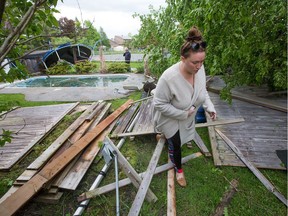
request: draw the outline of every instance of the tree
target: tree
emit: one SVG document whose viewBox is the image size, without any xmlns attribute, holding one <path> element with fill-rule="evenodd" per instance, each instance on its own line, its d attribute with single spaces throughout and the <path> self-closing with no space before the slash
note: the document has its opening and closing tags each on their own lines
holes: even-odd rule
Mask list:
<svg viewBox="0 0 288 216">
<path fill-rule="evenodd" d="M 42 40 L 43 36 L 42 33 L 43 29 L 43 25 L 50 26 L 48 27 L 58 26 L 58 22 L 53 15 L 53 12 L 58 12 L 55 8 L 57 4 L 57 0 L 37 0 L 33 1 L 25 0 L 9 0 L 5 2 L 3 10 L 4 12 L 1 20 L 0 49 L 0 82 L 7 81 L 11 82 L 17 79 L 23 78 L 27 76 L 24 66 L 19 61 L 24 54 L 28 52 L 30 47 L 27 46 L 28 42 L 32 40 Z M 2 64 L 5 58 L 7 59 L 11 59 L 16 67 L 11 69 L 7 75 L 3 68 L 4 65 Z M 0 11 L 0 17 L 1 13 L 2 7 Z"/>
<path fill-rule="evenodd" d="M 84 28 L 83 26 L 82 31 L 81 38 L 77 41 L 80 43 L 93 47 L 94 43 L 98 40 L 100 39 L 100 35 L 97 30 L 93 25 L 91 21 L 87 20 L 85 20 L 84 23 Z"/>
<path fill-rule="evenodd" d="M 64 36 L 66 36 L 71 39 L 74 38 L 75 38 L 76 28 L 75 29 L 75 24 L 74 20 L 69 19 L 65 17 L 63 17 L 59 19 L 59 25 L 61 33 Z"/>
<path fill-rule="evenodd" d="M 102 45 L 106 46 L 106 47 L 110 48 L 110 42 L 107 36 L 102 27 L 100 27 L 99 31 L 101 42 L 102 40 Z"/>
<path fill-rule="evenodd" d="M 207 72 L 212 75 L 222 74 L 225 80 L 227 85 L 223 93 L 227 92 L 235 86 L 246 84 L 268 84 L 271 90 L 287 89 L 287 40 L 286 21 L 287 13 L 285 0 L 276 0 L 272 2 L 267 0 L 259 1 L 250 0 L 244 1 L 208 0 L 203 1 L 199 0 L 166 0 L 167 8 L 160 8 L 158 12 L 150 8 L 150 14 L 146 15 L 134 15 L 140 17 L 142 24 L 138 35 L 134 38 L 134 42 L 139 46 L 141 45 L 146 47 L 146 53 L 150 58 L 150 66 L 153 73 L 159 76 L 167 67 L 179 60 L 179 49 L 191 26 L 196 25 L 201 29 L 208 44 L 207 53 L 207 57 L 205 64 Z M 165 60 L 164 50 L 169 51 L 169 57 Z M 156 62 L 164 63 L 160 64 Z"/>
</svg>

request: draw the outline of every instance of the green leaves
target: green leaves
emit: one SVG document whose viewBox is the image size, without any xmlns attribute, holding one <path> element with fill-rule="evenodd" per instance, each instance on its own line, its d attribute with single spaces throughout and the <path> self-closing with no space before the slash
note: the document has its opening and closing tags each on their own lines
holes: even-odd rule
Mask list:
<svg viewBox="0 0 288 216">
<path fill-rule="evenodd" d="M 167 0 L 167 7 L 163 10 L 156 11 L 152 9 L 148 15 L 139 15 L 142 25 L 138 35 L 135 39 L 134 43 L 146 47 L 145 51 L 150 60 L 149 65 L 155 75 L 160 76 L 167 67 L 179 60 L 179 50 L 188 31 L 194 25 L 198 26 L 203 33 L 205 39 L 208 43 L 207 55 L 205 66 L 207 74 L 218 75 L 224 75 L 227 86 L 223 92 L 222 96 L 229 97 L 229 90 L 238 85 L 251 84 L 258 84 L 256 85 L 268 84 L 272 90 L 276 90 L 287 89 L 287 40 L 286 22 L 287 12 L 285 2 L 281 0 L 271 1 L 265 0 L 256 2 L 252 0 L 242 1 L 210 0 L 204 1 L 197 0 L 185 1 Z M 166 59 L 164 53 L 169 53 L 169 57 Z"/>
<path fill-rule="evenodd" d="M 12 139 L 12 132 L 4 129 L 2 129 L 2 134 L 0 136 L 0 147 L 5 145 L 6 141 L 7 142 L 11 143 Z"/>
<path fill-rule="evenodd" d="M 27 77 L 27 70 L 18 59 L 20 59 L 26 53 L 40 46 L 43 47 L 43 43 L 48 45 L 46 37 L 41 37 L 47 32 L 51 33 L 51 29 L 47 31 L 47 26 L 51 28 L 57 27 L 58 23 L 53 14 L 57 10 L 53 9 L 57 4 L 57 0 L 41 0 L 41 5 L 38 1 L 20 0 L 11 0 L 6 3 L 2 23 L 4 23 L 3 28 L 1 28 L 0 37 L 0 63 L 6 58 L 12 60 L 16 66 L 16 67 L 10 69 L 9 73 L 7 75 L 0 67 L 0 81 L 8 82 L 12 82 L 16 79 L 21 79 Z M 33 5 L 37 3 L 37 6 Z"/>
</svg>

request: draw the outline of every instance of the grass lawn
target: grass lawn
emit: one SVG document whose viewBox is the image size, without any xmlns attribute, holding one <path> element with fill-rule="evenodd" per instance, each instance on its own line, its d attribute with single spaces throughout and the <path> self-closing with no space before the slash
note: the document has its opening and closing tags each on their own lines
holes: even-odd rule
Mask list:
<svg viewBox="0 0 288 216">
<path fill-rule="evenodd" d="M 24 107 L 35 106 L 50 105 L 54 104 L 58 104 L 61 102 L 55 102 L 51 101 L 47 102 L 42 102 L 26 101 L 25 99 L 25 95 L 23 94 L 0 94 L 0 112 L 2 111 L 11 109 L 13 107 L 17 106 Z"/>
<path fill-rule="evenodd" d="M 186 163 L 183 167 L 188 184 L 186 188 L 181 188 L 176 183 L 176 193 L 177 215 L 182 216 L 188 216 L 192 215 L 201 216 L 211 215 L 220 201 L 223 195 L 229 189 L 229 182 L 236 178 L 239 183 L 238 190 L 227 209 L 225 209 L 225 215 L 252 215 L 287 216 L 287 208 L 270 192 L 266 189 L 254 175 L 250 172 L 248 168 L 232 167 L 215 167 L 213 163 L 213 158 L 201 156 Z M 68 216 L 73 215 L 77 207 L 77 196 L 88 190 L 105 163 L 98 155 L 76 191 L 66 191 L 58 203 L 54 204 L 38 203 L 32 200 L 18 211 L 17 215 L 42 215 L 40 216 L 63 215 Z M 67 115 L 57 128 L 38 145 L 34 147 L 33 151 L 18 164 L 12 168 L 11 172 L 0 172 L 0 196 L 4 195 L 13 182 L 37 156 L 55 140 L 80 114 L 71 116 Z M 121 150 L 124 155 L 135 169 L 139 173 L 145 171 L 148 165 L 156 145 L 156 141 L 155 136 L 149 135 L 136 137 L 133 141 L 127 138 Z M 161 216 L 167 214 L 167 171 L 153 177 L 150 187 L 159 200 L 155 203 L 149 203 L 145 201 L 141 209 L 140 215 L 147 216 Z M 97 215 L 115 215 L 115 208 L 116 200 L 115 191 L 107 193 L 91 199 L 89 206 L 84 215 L 88 216 Z M 265 170 L 261 169 L 261 171 L 277 188 L 287 198 L 287 172 L 276 170 Z M 120 189 L 120 215 L 127 215 L 133 202 L 137 192 L 133 185 L 129 185 Z M 100 187 L 107 184 L 115 181 L 114 170 L 114 165 L 112 165 L 107 175 L 101 183 Z M 196 129 L 211 152 L 211 150 L 207 128 Z M 26 106 L 43 105 L 43 103 L 35 103 L 25 102 L 22 97 L 15 95 L 10 96 L 17 99 L 20 106 Z M 183 156 L 200 151 L 195 144 L 192 150 L 183 145 Z M 165 146 L 158 164 L 161 165 L 167 163 L 167 146 Z M 128 99 L 126 98 L 112 101 L 112 109 L 116 109 Z M 140 98 L 141 94 L 139 92 L 129 97 L 135 100 Z M 10 101 L 8 95 L 0 95 L 0 100 Z M 121 179 L 126 177 L 123 171 L 120 169 L 119 176 Z M 113 140 L 116 145 L 119 140 Z"/>
</svg>

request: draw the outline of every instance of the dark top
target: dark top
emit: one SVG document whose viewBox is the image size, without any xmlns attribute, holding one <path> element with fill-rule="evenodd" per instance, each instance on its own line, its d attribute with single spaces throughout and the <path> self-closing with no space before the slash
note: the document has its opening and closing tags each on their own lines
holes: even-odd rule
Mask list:
<svg viewBox="0 0 288 216">
<path fill-rule="evenodd" d="M 125 57 L 125 61 L 126 63 L 130 63 L 131 55 L 132 54 L 128 51 L 127 51 L 122 55 Z"/>
</svg>

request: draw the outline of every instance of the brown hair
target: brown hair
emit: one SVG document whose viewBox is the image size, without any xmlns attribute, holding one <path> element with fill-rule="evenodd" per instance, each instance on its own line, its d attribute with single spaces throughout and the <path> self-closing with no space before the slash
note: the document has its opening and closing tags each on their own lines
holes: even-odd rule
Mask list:
<svg viewBox="0 0 288 216">
<path fill-rule="evenodd" d="M 181 48 L 180 52 L 182 57 L 187 58 L 190 54 L 192 52 L 204 52 L 205 50 L 206 44 L 203 39 L 202 34 L 198 28 L 199 27 L 194 26 L 189 30 L 187 38 L 186 37 L 185 41 L 181 47 Z M 192 46 L 192 44 L 196 43 L 201 44 L 203 41 L 205 44 L 205 46 L 198 46 L 200 47 L 196 50 L 191 48 Z"/>
</svg>

